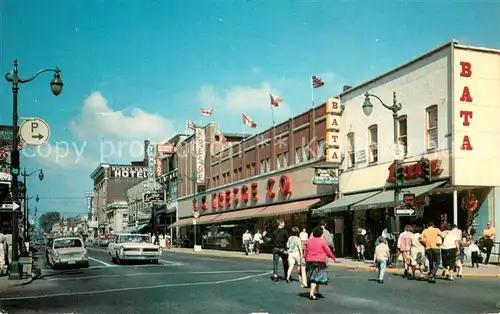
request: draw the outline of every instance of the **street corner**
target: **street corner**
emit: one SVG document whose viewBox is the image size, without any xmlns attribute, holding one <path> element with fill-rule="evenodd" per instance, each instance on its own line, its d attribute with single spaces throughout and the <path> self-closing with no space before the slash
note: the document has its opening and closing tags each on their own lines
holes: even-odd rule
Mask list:
<svg viewBox="0 0 500 314">
<path fill-rule="evenodd" d="M 27 285 L 33 282 L 34 278 L 31 277 L 29 278 L 18 280 L 8 280 L 7 276 L 3 278 L 0 278 L 0 292 L 13 288 L 22 286 Z"/>
</svg>

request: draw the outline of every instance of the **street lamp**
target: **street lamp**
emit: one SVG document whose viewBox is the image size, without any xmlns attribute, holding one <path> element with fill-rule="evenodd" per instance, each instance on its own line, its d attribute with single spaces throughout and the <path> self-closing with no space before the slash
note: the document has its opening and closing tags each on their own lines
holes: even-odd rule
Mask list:
<svg viewBox="0 0 500 314">
<path fill-rule="evenodd" d="M 17 188 L 18 177 L 20 170 L 20 160 L 18 144 L 18 97 L 19 85 L 33 81 L 35 79 L 41 74 L 45 72 L 53 72 L 54 74 L 53 78 L 50 83 L 51 90 L 54 95 L 57 96 L 62 92 L 63 84 L 60 75 L 61 72 L 59 68 L 40 70 L 32 76 L 27 78 L 23 78 L 19 77 L 18 68 L 18 62 L 16 58 L 14 61 L 14 66 L 13 70 L 5 74 L 5 79 L 12 84 L 13 102 L 12 126 L 13 130 L 12 135 L 11 168 L 12 180 L 11 178 L 12 197 L 14 202 L 18 202 L 19 198 Z M 19 263 L 18 238 L 19 233 L 17 212 L 13 211 L 12 232 L 13 236 L 12 245 L 12 261 L 10 264 L 9 279 L 13 280 L 17 280 L 21 279 L 22 274 Z"/>
<path fill-rule="evenodd" d="M 393 139 L 394 145 L 398 145 L 398 138 L 397 134 L 398 122 L 398 113 L 402 108 L 402 104 L 397 102 L 396 93 L 397 92 L 393 92 L 393 101 L 392 105 L 388 105 L 383 102 L 380 97 L 373 94 L 367 92 L 365 95 L 365 99 L 362 105 L 363 112 L 366 116 L 370 116 L 373 111 L 373 105 L 370 100 L 370 97 L 377 99 L 383 107 L 391 111 L 392 111 L 393 121 Z M 396 207 L 399 202 L 399 190 L 395 185 L 394 192 L 394 203 Z M 396 232 L 399 233 L 400 231 L 400 221 L 399 216 L 395 216 L 396 228 Z M 394 157 L 394 166 L 399 161 Z"/>
<path fill-rule="evenodd" d="M 24 205 L 24 226 L 25 234 L 24 238 L 26 242 L 30 242 L 28 229 L 29 225 L 29 210 L 28 201 L 34 198 L 35 198 L 36 202 L 39 202 L 39 196 L 33 197 L 28 197 L 28 193 L 26 192 L 24 199 L 25 200 Z M 44 177 L 43 169 L 37 169 L 29 173 L 27 171 L 25 166 L 20 174 L 23 178 L 23 183 L 26 190 L 27 192 L 27 177 L 29 177 L 37 173 L 38 173 L 38 177 L 40 181 L 43 181 Z"/>
<path fill-rule="evenodd" d="M 195 173 L 194 173 L 192 178 L 187 177 L 189 176 L 184 176 L 184 177 L 192 182 L 193 186 L 193 215 L 194 213 L 194 209 L 196 205 L 197 189 L 197 172 L 195 169 Z M 194 228 L 194 235 L 193 233 L 194 239 L 193 244 L 194 246 L 194 250 L 196 250 L 197 242 L 197 227 L 196 220 L 198 219 L 193 216 Z M 182 184 L 182 176 L 184 175 L 179 174 L 179 176 L 177 182 L 178 185 Z"/>
</svg>

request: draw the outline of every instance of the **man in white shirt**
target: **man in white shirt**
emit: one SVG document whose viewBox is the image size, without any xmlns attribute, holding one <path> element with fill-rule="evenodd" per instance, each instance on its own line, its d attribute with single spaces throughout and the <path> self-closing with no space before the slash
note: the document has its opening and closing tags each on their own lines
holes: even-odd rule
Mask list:
<svg viewBox="0 0 500 314">
<path fill-rule="evenodd" d="M 252 236 L 249 231 L 250 230 L 246 230 L 242 237 L 243 245 L 245 250 L 245 254 L 248 255 L 249 255 L 249 251 L 250 241 L 252 240 Z"/>
</svg>

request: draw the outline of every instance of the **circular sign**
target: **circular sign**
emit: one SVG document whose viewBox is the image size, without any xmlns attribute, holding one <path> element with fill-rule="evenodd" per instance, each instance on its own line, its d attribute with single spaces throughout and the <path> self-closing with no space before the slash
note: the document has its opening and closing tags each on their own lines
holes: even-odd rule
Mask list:
<svg viewBox="0 0 500 314">
<path fill-rule="evenodd" d="M 198 211 L 195 211 L 193 215 L 195 219 L 198 219 L 200 215 Z"/>
<path fill-rule="evenodd" d="M 43 144 L 49 140 L 50 134 L 50 129 L 47 123 L 43 119 L 37 118 L 26 119 L 20 126 L 19 131 L 20 137 L 22 141 L 29 145 L 38 146 Z"/>
</svg>

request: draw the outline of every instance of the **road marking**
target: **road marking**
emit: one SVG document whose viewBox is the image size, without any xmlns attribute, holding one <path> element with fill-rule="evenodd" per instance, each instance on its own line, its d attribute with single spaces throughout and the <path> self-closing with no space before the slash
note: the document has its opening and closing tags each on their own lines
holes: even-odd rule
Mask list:
<svg viewBox="0 0 500 314">
<path fill-rule="evenodd" d="M 142 290 L 146 290 L 164 288 L 184 287 L 189 286 L 216 285 L 232 282 L 241 281 L 253 278 L 265 276 L 272 274 L 272 272 L 266 272 L 253 275 L 246 276 L 233 279 L 217 281 L 195 282 L 187 283 L 169 284 L 137 287 L 121 288 L 101 290 L 86 291 L 78 292 L 58 293 L 42 295 L 37 295 L 18 297 L 14 297 L 0 298 L 0 301 L 9 301 L 22 300 L 39 299 L 59 297 L 77 296 L 84 295 L 101 294 L 118 292 L 122 292 Z"/>
<path fill-rule="evenodd" d="M 121 265 L 99 266 L 93 266 L 86 268 L 68 269 L 64 270 L 42 269 L 42 273 L 63 273 L 80 272 L 83 270 L 101 269 L 118 268 L 149 267 L 171 267 L 182 266 L 185 264 L 177 263 L 170 263 L 168 264 L 151 264 L 125 265 Z"/>
<path fill-rule="evenodd" d="M 177 264 L 183 265 L 183 264 L 176 262 L 165 260 L 161 259 L 158 261 L 163 262 L 168 264 L 172 264 L 179 265 Z"/>
<path fill-rule="evenodd" d="M 171 275 L 189 275 L 218 274 L 244 273 L 262 273 L 264 270 L 252 270 L 248 271 L 218 271 L 196 272 L 150 272 L 138 273 L 126 274 L 104 275 L 100 275 L 81 277 L 73 277 L 57 278 L 53 278 L 45 279 L 45 281 L 59 281 L 76 280 L 74 281 L 83 280 L 93 279 L 108 278 L 123 277 L 146 276 Z"/>
<path fill-rule="evenodd" d="M 108 267 L 112 267 L 115 265 L 110 264 L 100 260 L 90 257 L 87 258 L 92 261 L 97 262 L 104 265 Z"/>
</svg>

